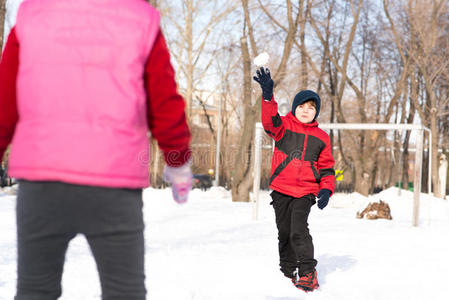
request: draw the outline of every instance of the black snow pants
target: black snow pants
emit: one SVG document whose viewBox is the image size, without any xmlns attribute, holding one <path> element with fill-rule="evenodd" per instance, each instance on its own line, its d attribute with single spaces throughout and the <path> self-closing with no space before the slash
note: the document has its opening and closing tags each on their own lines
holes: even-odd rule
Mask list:
<svg viewBox="0 0 449 300">
<path fill-rule="evenodd" d="M 19 184 L 16 212 L 18 253 L 17 284 L 16 300 L 54 300 L 62 296 L 61 280 L 66 251 L 70 241 L 78 234 L 83 234 L 87 240 L 97 265 L 102 291 L 102 299 L 107 300 L 117 299 L 144 300 L 146 296 L 144 266 L 144 248 L 142 203 L 142 189 L 122 189 L 75 185 L 58 182 L 37 182 L 21 180 Z"/>
<path fill-rule="evenodd" d="M 314 270 L 317 262 L 314 258 L 314 248 L 311 235 L 310 235 L 307 222 L 311 207 L 316 203 L 314 194 L 310 194 L 300 198 L 296 198 L 274 191 L 271 194 L 273 207 L 274 207 L 278 232 L 280 267 L 285 276 L 291 278 L 293 272 L 298 268 L 299 275 L 303 275 Z"/>
</svg>

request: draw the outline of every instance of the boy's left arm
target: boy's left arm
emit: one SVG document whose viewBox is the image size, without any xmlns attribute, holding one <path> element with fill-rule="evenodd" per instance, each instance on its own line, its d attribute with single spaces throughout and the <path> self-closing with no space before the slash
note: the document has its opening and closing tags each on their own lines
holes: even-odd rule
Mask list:
<svg viewBox="0 0 449 300">
<path fill-rule="evenodd" d="M 335 164 L 333 156 L 332 157 L 331 146 L 329 136 L 326 135 L 325 148 L 322 150 L 318 159 L 318 169 L 321 179 L 319 187 L 320 190 L 324 189 L 328 189 L 333 195 L 335 186 L 335 175 L 334 164 Z"/>
</svg>

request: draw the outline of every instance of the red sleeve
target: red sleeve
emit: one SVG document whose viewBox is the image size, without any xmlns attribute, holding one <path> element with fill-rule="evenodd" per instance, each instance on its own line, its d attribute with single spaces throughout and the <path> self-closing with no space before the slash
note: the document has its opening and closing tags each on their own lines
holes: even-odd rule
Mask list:
<svg viewBox="0 0 449 300">
<path fill-rule="evenodd" d="M 0 162 L 7 147 L 11 141 L 13 136 L 16 124 L 18 120 L 18 115 L 16 101 L 16 83 L 19 61 L 19 44 L 15 33 L 15 29 L 13 28 L 10 33 L 0 61 Z"/>
<path fill-rule="evenodd" d="M 330 137 L 326 134 L 324 142 L 325 142 L 325 146 L 323 150 L 322 150 L 318 159 L 318 169 L 321 179 L 319 186 L 320 189 L 329 189 L 333 195 L 334 191 L 335 183 L 334 159 L 332 155 L 331 148 Z"/>
<path fill-rule="evenodd" d="M 158 145 L 164 154 L 166 163 L 171 166 L 179 166 L 190 160 L 191 152 L 189 148 L 190 136 L 190 131 L 186 120 L 184 99 L 177 91 L 175 79 L 175 73 L 170 61 L 170 55 L 163 34 L 159 31 L 147 63 L 145 71 L 145 82 L 148 98 L 148 124 L 153 137 L 158 141 Z"/>
<path fill-rule="evenodd" d="M 280 140 L 284 134 L 285 130 L 285 127 L 280 116 L 278 112 L 278 107 L 277 103 L 273 97 L 271 101 L 267 101 L 262 98 L 262 106 L 261 111 L 262 124 L 266 133 L 276 141 Z"/>
</svg>

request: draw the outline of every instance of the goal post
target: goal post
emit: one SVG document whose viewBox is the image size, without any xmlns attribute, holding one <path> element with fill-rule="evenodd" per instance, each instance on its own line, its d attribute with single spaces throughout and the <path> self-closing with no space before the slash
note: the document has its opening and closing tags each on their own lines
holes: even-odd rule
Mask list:
<svg viewBox="0 0 449 300">
<path fill-rule="evenodd" d="M 255 154 L 254 158 L 255 160 L 253 174 L 254 181 L 253 184 L 253 220 L 257 220 L 258 218 L 259 195 L 260 185 L 261 171 L 262 155 L 262 142 L 264 129 L 261 122 L 256 123 L 255 138 Z"/>
<path fill-rule="evenodd" d="M 319 125 L 319 128 L 331 130 L 375 130 L 398 131 L 414 131 L 417 133 L 416 142 L 414 173 L 414 196 L 412 222 L 412 226 L 418 226 L 419 218 L 419 210 L 421 187 L 424 138 L 424 131 L 428 132 L 430 142 L 432 139 L 432 134 L 429 129 L 420 124 L 399 124 L 377 123 L 324 123 Z M 257 219 L 258 211 L 258 192 L 260 184 L 261 160 L 261 156 L 263 132 L 262 123 L 256 123 L 255 146 L 254 180 L 253 191 L 253 219 Z M 431 194 L 432 160 L 431 162 L 432 145 L 429 141 L 429 154 L 428 158 L 429 162 L 428 175 L 428 193 Z"/>
</svg>

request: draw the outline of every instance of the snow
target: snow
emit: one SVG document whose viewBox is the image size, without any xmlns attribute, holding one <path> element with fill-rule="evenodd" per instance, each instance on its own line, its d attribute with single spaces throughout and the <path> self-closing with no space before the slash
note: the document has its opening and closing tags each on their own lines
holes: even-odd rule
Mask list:
<svg viewBox="0 0 449 300">
<path fill-rule="evenodd" d="M 255 65 L 260 67 L 265 65 L 269 62 L 269 58 L 270 58 L 268 53 L 264 52 L 258 55 L 258 56 L 254 58 L 254 63 Z"/>
<path fill-rule="evenodd" d="M 171 191 L 150 189 L 144 191 L 144 214 L 146 226 L 146 264 L 148 299 L 187 299 L 206 300 L 225 299 L 241 300 L 245 299 L 256 300 L 329 299 L 333 300 L 446 299 L 449 292 L 449 203 L 422 193 L 420 223 L 418 227 L 411 227 L 413 203 L 413 193 L 403 190 L 399 197 L 397 189 L 392 188 L 367 198 L 357 193 L 334 195 L 328 207 L 321 211 L 314 206 L 309 218 L 310 230 L 314 240 L 318 277 L 321 286 L 318 291 L 306 294 L 296 289 L 278 270 L 277 233 L 268 190 L 260 192 L 259 220 L 252 220 L 252 203 L 232 203 L 230 192 L 218 187 L 206 192 L 194 190 L 188 204 L 179 206 L 171 198 Z M 88 299 L 100 299 L 101 292 L 94 261 L 84 238 L 78 235 L 71 243 L 67 255 L 63 280 L 63 300 Z M 14 298 L 16 279 L 16 251 L 15 200 L 14 190 L 4 188 L 0 193 L 0 300 Z M 355 219 L 356 212 L 363 209 L 368 203 L 381 200 L 390 204 L 393 220 L 377 220 Z M 8 0 L 5 27 L 5 35 L 14 24 L 18 6 L 23 0 Z M 254 59 L 254 64 L 258 66 L 266 65 L 271 57 L 265 52 Z"/>
<path fill-rule="evenodd" d="M 280 300 L 303 299 L 379 300 L 390 299 L 445 299 L 449 293 L 449 206 L 448 201 L 422 194 L 420 223 L 418 227 L 411 227 L 413 193 L 404 190 L 399 197 L 396 187 L 366 198 L 358 193 L 334 195 L 328 207 L 321 211 L 314 206 L 309 218 L 310 230 L 314 239 L 315 255 L 318 261 L 317 271 L 321 287 L 318 291 L 306 294 L 296 289 L 278 270 L 277 233 L 268 190 L 260 192 L 259 220 L 252 220 L 252 203 L 232 203 L 230 192 L 220 188 L 213 188 L 206 192 L 194 190 L 187 205 L 177 205 L 171 198 L 170 189 L 161 190 L 149 189 L 144 191 L 144 216 L 146 224 L 146 264 L 148 299 L 202 299 L 206 300 L 223 299 Z M 63 279 L 63 299 L 100 299 L 101 293 L 94 262 L 84 237 L 78 235 L 69 246 Z M 15 290 L 16 247 L 15 242 L 15 196 L 4 190 L 0 195 L 0 300 L 13 298 Z M 369 203 L 378 200 L 386 201 L 391 207 L 393 221 L 356 219 L 355 214 Z"/>
<path fill-rule="evenodd" d="M 7 0 L 5 4 L 6 12 L 5 16 L 4 31 L 4 40 L 6 41 L 10 31 L 13 26 L 14 26 L 19 6 L 25 0 Z"/>
</svg>

